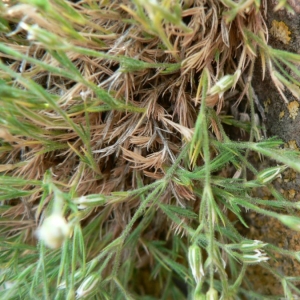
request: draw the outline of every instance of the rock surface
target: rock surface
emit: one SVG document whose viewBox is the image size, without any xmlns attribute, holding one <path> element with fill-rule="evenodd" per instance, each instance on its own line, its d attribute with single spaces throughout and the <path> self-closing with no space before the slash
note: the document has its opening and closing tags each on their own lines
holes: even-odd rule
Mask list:
<svg viewBox="0 0 300 300">
<path fill-rule="evenodd" d="M 265 123 L 267 130 L 268 136 L 276 136 L 282 139 L 286 143 L 286 147 L 297 149 L 300 145 L 300 119 L 299 100 L 289 91 L 285 89 L 286 100 L 285 101 L 276 88 L 271 78 L 269 70 L 266 71 L 265 79 L 262 82 L 262 72 L 261 61 L 257 60 L 254 76 L 253 86 L 256 94 L 265 111 Z M 284 9 L 275 12 L 276 1 L 268 0 L 266 10 L 266 24 L 270 33 L 269 40 L 269 45 L 276 49 L 286 50 L 295 53 L 300 53 L 300 0 L 288 0 L 289 4 L 294 8 L 296 13 L 294 15 L 288 12 Z M 300 233 L 293 231 L 274 219 L 254 213 L 248 213 L 245 218 L 250 226 L 248 231 L 243 233 L 249 238 L 261 240 L 282 248 L 296 251 L 300 251 Z M 261 266 L 252 266 L 248 269 L 247 276 L 254 291 L 263 293 L 266 295 L 284 295 L 280 279 Z M 292 170 L 288 170 L 275 182 L 275 186 L 289 201 L 299 201 L 300 197 L 300 176 Z M 300 265 L 298 261 L 284 256 L 280 256 L 269 259 L 268 264 L 273 266 L 279 274 L 287 276 L 299 276 L 300 270 Z M 258 192 L 260 197 L 264 199 L 273 199 L 263 190 Z M 285 71 L 296 78 L 289 69 L 283 67 Z"/>
</svg>

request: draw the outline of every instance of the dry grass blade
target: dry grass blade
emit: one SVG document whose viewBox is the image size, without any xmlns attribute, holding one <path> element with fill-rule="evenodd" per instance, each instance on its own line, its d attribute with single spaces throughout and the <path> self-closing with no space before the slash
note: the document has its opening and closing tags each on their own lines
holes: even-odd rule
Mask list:
<svg viewBox="0 0 300 300">
<path fill-rule="evenodd" d="M 206 0 L 184 1 L 175 0 L 75 1 L 52 0 L 42 1 L 4 1 L 0 3 L 0 76 L 1 99 L 0 122 L 0 210 L 2 230 L 0 241 L 6 247 L 0 264 L 4 282 L 14 282 L 17 291 L 0 291 L 0 298 L 13 294 L 24 299 L 70 299 L 85 297 L 104 299 L 146 299 L 147 294 L 163 299 L 181 299 L 186 291 L 179 288 L 183 284 L 200 293 L 201 286 L 210 286 L 209 293 L 216 287 L 225 300 L 239 288 L 232 277 L 243 271 L 233 259 L 229 265 L 233 268 L 229 282 L 223 264 L 225 256 L 233 257 L 243 264 L 242 258 L 229 247 L 222 246 L 222 242 L 237 244 L 243 240 L 228 218 L 230 210 L 243 223 L 239 208 L 244 202 L 238 198 L 260 182 L 254 181 L 241 187 L 242 181 L 233 174 L 247 169 L 256 174 L 256 170 L 244 156 L 244 148 L 231 142 L 222 124 L 237 125 L 246 130 L 251 126 L 241 122 L 238 111 L 235 119 L 228 116 L 234 103 L 251 114 L 250 95 L 252 70 L 258 47 L 262 55 L 263 73 L 268 65 L 277 88 L 283 94 L 284 84 L 273 67 L 272 52 L 262 47 L 268 40 L 267 28 L 257 1 Z M 195 243 L 206 251 L 205 277 L 195 276 L 198 289 L 187 266 L 187 243 Z M 252 141 L 248 148 L 272 158 L 273 142 L 258 146 Z M 23 249 L 25 244 L 36 245 L 35 231 L 38 226 L 43 234 L 49 232 L 51 243 L 40 233 L 39 249 Z M 157 294 L 140 283 L 143 273 L 157 285 Z M 19 274 L 5 268 L 19 255 Z M 294 167 L 292 160 L 278 153 L 279 161 Z M 53 253 L 45 248 L 43 242 L 56 248 L 62 247 Z M 229 182 L 221 173 L 231 168 Z M 299 90 L 294 83 L 288 87 L 296 94 Z M 250 38 L 248 32 L 260 38 Z M 48 227 L 52 219 L 59 220 Z M 250 138 L 256 128 L 251 128 Z"/>
</svg>

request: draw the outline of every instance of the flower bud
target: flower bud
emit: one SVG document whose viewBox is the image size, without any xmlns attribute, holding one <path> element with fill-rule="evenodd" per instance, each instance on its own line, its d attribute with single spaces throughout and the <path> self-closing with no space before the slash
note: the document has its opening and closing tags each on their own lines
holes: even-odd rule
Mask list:
<svg viewBox="0 0 300 300">
<path fill-rule="evenodd" d="M 210 89 L 209 94 L 213 95 L 215 94 L 219 94 L 223 93 L 233 86 L 234 82 L 234 75 L 226 75 L 221 78 L 221 79 L 217 81 L 215 85 Z"/>
<path fill-rule="evenodd" d="M 294 253 L 295 260 L 296 258 L 299 263 L 300 261 L 300 251 L 297 251 L 295 252 Z"/>
<path fill-rule="evenodd" d="M 100 278 L 99 274 L 95 273 L 93 273 L 86 278 L 79 287 L 76 292 L 76 299 L 84 298 L 85 297 L 89 294 L 95 289 L 97 284 L 100 280 Z"/>
<path fill-rule="evenodd" d="M 206 294 L 206 300 L 216 300 L 220 299 L 218 297 L 218 293 L 215 289 L 211 287 Z"/>
<path fill-rule="evenodd" d="M 195 293 L 193 297 L 193 300 L 206 300 L 206 295 L 202 293 Z"/>
<path fill-rule="evenodd" d="M 263 184 L 266 184 L 272 181 L 285 169 L 286 169 L 286 166 L 277 166 L 275 167 L 269 168 L 262 171 L 257 174 L 257 181 L 258 181 Z"/>
<path fill-rule="evenodd" d="M 87 196 L 82 196 L 73 200 L 74 203 L 78 205 L 78 209 L 84 209 L 88 207 L 92 207 L 99 206 L 104 204 L 106 200 L 106 197 L 102 195 L 96 194 L 92 194 Z"/>
<path fill-rule="evenodd" d="M 38 228 L 37 233 L 38 238 L 45 243 L 46 246 L 52 249 L 56 249 L 60 247 L 65 239 L 69 236 L 70 232 L 70 226 L 65 219 L 59 214 L 54 214 L 50 216 L 46 218 L 45 218 L 41 226 Z"/>
<path fill-rule="evenodd" d="M 248 240 L 246 241 L 241 242 L 240 247 L 241 251 L 246 252 L 257 250 L 257 249 L 265 247 L 268 244 L 258 240 Z"/>
<path fill-rule="evenodd" d="M 286 215 L 282 215 L 278 217 L 278 220 L 282 222 L 285 225 L 294 230 L 299 231 L 300 231 L 300 218 L 298 217 Z"/>
<path fill-rule="evenodd" d="M 189 263 L 191 268 L 192 272 L 194 278 L 197 283 L 200 282 L 201 278 L 204 276 L 204 272 L 202 262 L 202 256 L 200 247 L 197 245 L 193 245 L 189 247 L 188 256 Z"/>
<path fill-rule="evenodd" d="M 193 300 L 206 300 L 206 296 L 202 291 L 202 284 L 200 283 L 198 283 L 195 289 L 193 297 Z"/>
<path fill-rule="evenodd" d="M 226 75 L 219 79 L 215 84 L 209 91 L 209 94 L 212 95 L 218 94 L 221 95 L 229 89 L 234 87 L 236 84 L 241 74 L 241 70 L 238 69 L 233 75 Z"/>
</svg>

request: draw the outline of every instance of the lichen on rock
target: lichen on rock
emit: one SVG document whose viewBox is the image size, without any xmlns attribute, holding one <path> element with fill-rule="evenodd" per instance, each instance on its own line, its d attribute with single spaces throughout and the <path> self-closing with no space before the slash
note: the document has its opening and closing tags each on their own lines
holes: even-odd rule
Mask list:
<svg viewBox="0 0 300 300">
<path fill-rule="evenodd" d="M 279 21 L 273 20 L 272 22 L 272 26 L 270 30 L 270 33 L 278 40 L 285 44 L 289 44 L 289 43 L 291 39 L 290 34 L 291 36 L 291 32 L 288 27 L 283 21 Z"/>
</svg>

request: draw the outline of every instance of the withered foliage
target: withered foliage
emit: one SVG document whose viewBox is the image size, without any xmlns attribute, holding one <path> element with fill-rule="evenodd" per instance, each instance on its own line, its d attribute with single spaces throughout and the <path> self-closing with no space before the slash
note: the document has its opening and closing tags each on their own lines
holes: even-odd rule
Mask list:
<svg viewBox="0 0 300 300">
<path fill-rule="evenodd" d="M 2 169 L 6 165 L 8 173 L 25 178 L 42 180 L 45 170 L 50 168 L 56 181 L 70 187 L 77 183 L 76 195 L 96 193 L 108 194 L 113 191 L 122 191 L 137 188 L 136 179 L 138 173 L 145 185 L 165 174 L 165 168 L 173 164 L 178 153 L 186 143 L 191 140 L 200 103 L 200 99 L 196 95 L 199 77 L 204 68 L 208 69 L 212 85 L 225 74 L 233 74 L 238 68 L 245 76 L 240 76 L 238 86 L 247 80 L 247 68 L 256 55 L 243 34 L 245 28 L 260 36 L 265 33 L 264 22 L 260 11 L 253 5 L 241 10 L 232 22 L 227 22 L 226 7 L 221 1 L 198 0 L 182 3 L 182 20 L 190 30 L 187 34 L 180 27 L 165 21 L 162 27 L 167 38 L 173 49 L 166 49 L 159 36 L 147 23 L 141 26 L 139 17 L 134 11 L 134 5 L 129 1 L 113 1 L 107 6 L 95 1 L 93 10 L 82 1 L 72 5 L 85 19 L 84 25 L 75 22 L 71 24 L 81 38 L 70 36 L 58 21 L 30 6 L 21 4 L 7 8 L 4 14 L 11 27 L 16 29 L 8 36 L 2 33 L 1 42 L 26 55 L 33 57 L 50 66 L 60 66 L 59 62 L 45 48 L 42 42 L 26 39 L 26 32 L 18 25 L 20 21 L 37 25 L 74 45 L 110 54 L 117 57 L 121 55 L 149 63 L 182 63 L 181 68 L 175 71 L 163 72 L 162 68 L 134 70 L 117 62 L 76 53 L 68 49 L 65 54 L 84 78 L 109 92 L 113 97 L 142 110 L 139 112 L 105 108 L 100 98 L 82 83 L 50 72 L 25 60 L 17 60 L 9 55 L 1 54 L 1 59 L 13 70 L 43 86 L 49 93 L 57 95 L 56 103 L 77 126 L 84 128 L 89 124 L 90 147 L 96 166 L 94 170 L 86 166 L 78 157 L 77 153 L 85 156 L 87 149 L 82 140 L 64 118 L 51 108 L 35 109 L 35 115 L 30 114 L 31 105 L 20 97 L 12 101 L 20 124 L 39 128 L 39 132 L 35 132 L 35 136 L 21 128 L 11 128 L 2 120 L 1 138 L 9 145 L 8 151 L 1 151 Z M 224 105 L 224 97 L 215 96 L 208 102 L 208 106 L 215 107 L 219 113 Z M 33 205 L 39 198 L 38 194 L 26 200 Z M 7 167 L 21 161 L 25 163 L 11 170 Z M 19 85 L 21 89 L 27 89 L 17 78 L 12 84 Z M 53 2 L 53 7 L 58 14 L 60 7 Z M 60 149 L 51 151 L 52 142 Z M 238 94 L 225 101 L 237 100 Z M 174 197 L 170 195 L 166 198 L 169 202 Z M 7 113 L 5 106 L 1 114 Z M 3 70 L 0 77 L 5 77 Z M 177 196 L 182 196 L 179 190 Z"/>
<path fill-rule="evenodd" d="M 34 232 L 47 206 L 51 204 L 52 194 L 43 197 L 42 188 L 35 186 L 34 180 L 45 181 L 45 172 L 50 172 L 54 184 L 66 193 L 72 192 L 73 198 L 93 194 L 113 195 L 147 186 L 164 177 L 186 145 L 192 140 L 201 104 L 203 91 L 199 89 L 199 82 L 204 69 L 209 73 L 206 105 L 215 111 L 216 118 L 208 119 L 211 138 L 221 142 L 224 138 L 218 123 L 225 116 L 232 113 L 229 107 L 237 107 L 241 102 L 244 112 L 249 110 L 247 101 L 256 52 L 256 43 L 247 36 L 247 31 L 266 42 L 268 38 L 267 28 L 264 22 L 265 0 L 258 7 L 255 1 L 245 1 L 234 9 L 227 5 L 227 1 L 209 0 L 179 1 L 169 1 L 168 7 L 161 7 L 162 11 L 155 11 L 155 1 L 113 1 L 96 1 L 84 0 L 76 3 L 64 1 L 50 1 L 36 7 L 16 1 L 4 1 L 1 17 L 5 19 L 4 30 L 0 35 L 0 44 L 10 48 L 11 52 L 1 49 L 0 58 L 2 65 L 0 73 L 1 82 L 18 89 L 19 93 L 11 94 L 9 88 L 2 93 L 0 120 L 1 149 L 0 154 L 0 170 L 3 175 L 30 180 L 32 184 L 23 187 L 24 195 L 13 197 L 6 203 L 12 206 L 1 215 L 9 219 L 6 224 L 11 226 L 8 235 L 27 229 L 29 233 Z M 98 239 L 88 254 L 93 258 L 103 247 L 102 238 L 111 232 L 113 238 L 118 237 L 131 219 L 143 197 L 129 197 L 119 201 L 117 196 L 103 206 L 97 207 L 81 218 L 83 227 L 99 217 Z M 147 226 L 152 228 L 141 235 L 140 246 L 136 252 L 140 268 L 153 259 L 149 253 L 143 250 L 143 239 L 158 239 L 185 232 L 178 224 L 171 222 L 159 208 Z M 171 180 L 160 197 L 160 203 L 184 207 L 188 206 L 198 213 L 201 197 L 193 191 L 193 186 Z M 234 81 L 227 89 L 216 92 L 210 91 L 223 76 L 236 74 Z M 187 170 L 203 165 L 203 153 L 192 153 L 193 163 L 184 160 L 179 163 Z M 31 240 L 32 234 L 26 234 L 23 242 Z M 21 54 L 18 58 L 14 50 Z"/>
</svg>

